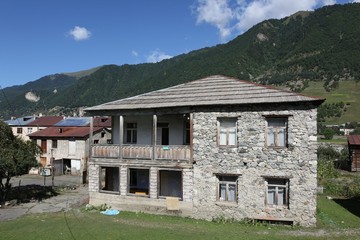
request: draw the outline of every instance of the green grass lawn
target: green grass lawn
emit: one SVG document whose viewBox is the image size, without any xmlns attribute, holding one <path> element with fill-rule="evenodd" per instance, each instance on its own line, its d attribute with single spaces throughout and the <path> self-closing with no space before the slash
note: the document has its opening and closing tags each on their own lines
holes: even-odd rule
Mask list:
<svg viewBox="0 0 360 240">
<path fill-rule="evenodd" d="M 103 240 L 108 239 L 226 239 L 285 239 L 289 240 L 294 239 L 357 239 L 360 234 L 360 217 L 342 206 L 347 206 L 333 200 L 329 200 L 323 196 L 318 198 L 318 227 L 314 228 L 304 228 L 288 226 L 273 225 L 269 225 L 257 223 L 244 223 L 210 222 L 185 218 L 166 216 L 162 216 L 139 213 L 122 212 L 116 216 L 107 216 L 103 215 L 98 212 L 88 212 L 83 209 L 77 209 L 66 212 L 36 215 L 28 215 L 15 220 L 0 223 L 0 239 L 14 240 L 19 239 L 97 239 Z"/>
<path fill-rule="evenodd" d="M 347 122 L 356 121 L 360 121 L 360 82 L 356 83 L 355 81 L 340 81 L 338 88 L 330 92 L 326 92 L 323 87 L 324 81 L 319 81 L 315 82 L 309 82 L 309 87 L 305 89 L 302 93 L 309 96 L 314 96 L 326 98 L 326 103 L 345 102 L 347 111 L 339 118 L 334 118 L 328 119 L 326 124 L 339 124 Z"/>
</svg>

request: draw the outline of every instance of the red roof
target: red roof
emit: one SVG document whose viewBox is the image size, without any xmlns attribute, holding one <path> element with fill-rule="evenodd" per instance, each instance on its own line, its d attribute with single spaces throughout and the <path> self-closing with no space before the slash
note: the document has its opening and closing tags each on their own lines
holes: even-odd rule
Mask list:
<svg viewBox="0 0 360 240">
<path fill-rule="evenodd" d="M 40 117 L 26 125 L 31 126 L 39 126 L 48 127 L 52 126 L 62 120 L 63 120 L 63 117 L 61 116 L 42 116 L 44 117 Z"/>
<path fill-rule="evenodd" d="M 351 135 L 347 136 L 348 141 L 349 145 L 360 145 L 360 135 Z"/>
<path fill-rule="evenodd" d="M 90 132 L 90 127 L 50 127 L 39 131 L 38 131 L 28 135 L 31 138 L 46 138 L 44 137 L 51 138 L 81 138 L 88 137 Z M 94 133 L 104 128 L 100 127 L 94 127 L 93 130 Z"/>
<path fill-rule="evenodd" d="M 111 128 L 111 117 L 94 117 L 93 121 L 94 127 L 102 127 Z"/>
</svg>

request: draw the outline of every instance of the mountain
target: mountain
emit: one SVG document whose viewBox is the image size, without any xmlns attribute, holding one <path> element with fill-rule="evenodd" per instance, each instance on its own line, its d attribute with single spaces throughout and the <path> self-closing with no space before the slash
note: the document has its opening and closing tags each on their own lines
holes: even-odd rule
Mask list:
<svg viewBox="0 0 360 240">
<path fill-rule="evenodd" d="M 50 75 L 26 84 L 3 89 L 3 93 L 0 97 L 0 118 L 6 119 L 13 115 L 24 115 L 39 112 L 50 114 L 70 114 L 79 107 L 90 106 L 178 84 L 214 74 L 220 74 L 261 83 L 276 85 L 289 88 L 295 91 L 302 91 L 309 86 L 309 82 L 323 81 L 324 91 L 332 92 L 338 85 L 340 81 L 360 81 L 360 36 L 360 4 L 352 4 L 327 6 L 312 12 L 299 12 L 283 19 L 272 19 L 261 22 L 228 43 L 201 49 L 184 54 L 156 63 L 148 63 L 133 65 L 106 65 L 82 73 Z"/>
</svg>

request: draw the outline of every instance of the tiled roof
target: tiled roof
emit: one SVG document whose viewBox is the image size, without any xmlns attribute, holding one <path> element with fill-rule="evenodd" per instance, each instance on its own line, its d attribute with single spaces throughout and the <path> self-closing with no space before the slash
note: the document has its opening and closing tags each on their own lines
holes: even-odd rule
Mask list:
<svg viewBox="0 0 360 240">
<path fill-rule="evenodd" d="M 351 135 L 347 136 L 348 141 L 349 145 L 360 145 L 360 135 Z"/>
<path fill-rule="evenodd" d="M 90 127 L 49 127 L 47 128 L 33 133 L 28 135 L 31 138 L 42 138 L 46 137 L 53 138 L 81 138 L 88 137 L 90 132 Z M 94 133 L 104 128 L 100 127 L 94 127 L 93 130 Z"/>
<path fill-rule="evenodd" d="M 63 120 L 63 117 L 61 116 L 42 116 L 33 121 L 28 124 L 28 126 L 42 126 L 47 127 L 52 126 L 62 120 Z"/>
<path fill-rule="evenodd" d="M 254 104 L 271 103 L 312 102 L 320 104 L 324 99 L 305 96 L 300 94 L 284 90 L 280 90 L 267 86 L 257 84 L 237 79 L 219 75 L 215 75 L 183 84 L 168 88 L 147 93 L 140 95 L 103 104 L 85 109 L 87 112 L 107 110 L 124 110 L 147 109 L 178 107 L 207 106 L 232 105 Z"/>
</svg>

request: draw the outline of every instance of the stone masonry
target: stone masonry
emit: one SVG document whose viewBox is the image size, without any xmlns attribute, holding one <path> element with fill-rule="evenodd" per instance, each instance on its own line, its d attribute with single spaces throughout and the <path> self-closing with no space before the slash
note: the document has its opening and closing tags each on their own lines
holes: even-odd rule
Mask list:
<svg viewBox="0 0 360 240">
<path fill-rule="evenodd" d="M 220 218 L 240 220 L 245 219 L 261 219 L 266 220 L 289 221 L 297 225 L 312 226 L 316 224 L 316 197 L 317 175 L 316 138 L 316 110 L 309 106 L 304 109 L 292 107 L 293 110 L 284 110 L 274 107 L 271 111 L 263 109 L 237 109 L 227 111 L 199 112 L 194 113 L 193 122 L 193 140 L 194 162 L 193 217 L 211 220 L 212 219 Z M 265 147 L 266 116 L 288 116 L 288 148 L 277 148 Z M 288 207 L 267 207 L 265 200 L 266 190 L 265 177 L 276 177 L 288 179 L 289 183 L 289 202 Z M 217 121 L 218 117 L 237 117 L 237 147 L 218 147 L 217 142 Z M 217 201 L 218 174 L 231 174 L 239 176 L 237 185 L 238 195 L 237 203 L 226 203 Z"/>
</svg>

